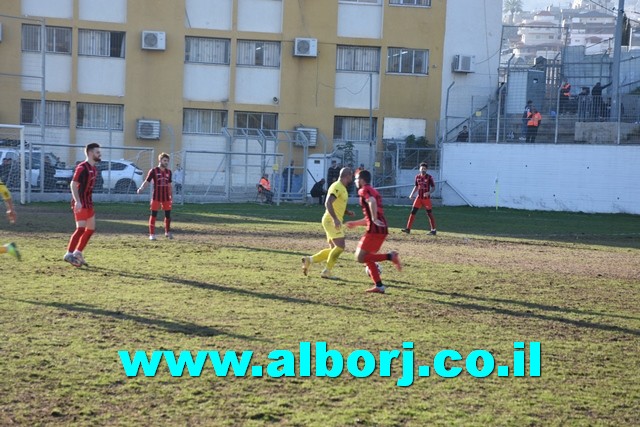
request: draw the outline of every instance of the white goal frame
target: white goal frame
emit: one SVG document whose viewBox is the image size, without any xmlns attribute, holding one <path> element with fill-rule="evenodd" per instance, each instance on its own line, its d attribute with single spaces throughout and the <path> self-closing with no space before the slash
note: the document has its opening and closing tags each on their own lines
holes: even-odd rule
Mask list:
<svg viewBox="0 0 640 427">
<path fill-rule="evenodd" d="M 19 130 L 19 137 L 20 145 L 19 149 L 20 155 L 20 204 L 22 205 L 26 204 L 26 187 L 25 183 L 26 179 L 25 147 L 25 125 L 0 124 L 0 134 L 2 129 L 10 129 Z"/>
</svg>

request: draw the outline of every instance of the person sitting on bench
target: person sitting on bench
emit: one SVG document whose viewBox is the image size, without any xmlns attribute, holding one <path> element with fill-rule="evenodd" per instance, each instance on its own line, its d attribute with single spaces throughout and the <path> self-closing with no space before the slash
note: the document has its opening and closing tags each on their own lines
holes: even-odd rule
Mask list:
<svg viewBox="0 0 640 427">
<path fill-rule="evenodd" d="M 323 205 L 323 201 L 325 194 L 326 196 L 326 191 L 324 188 L 325 180 L 323 177 L 320 181 L 316 182 L 310 191 L 311 196 L 315 198 L 317 197 L 318 199 L 318 204 Z"/>
<path fill-rule="evenodd" d="M 271 189 L 271 185 L 268 178 L 268 174 L 266 172 L 262 177 L 258 185 L 258 191 L 262 193 L 265 197 L 266 199 L 266 203 L 271 204 L 273 203 L 272 198 L 273 200 L 273 193 Z"/>
</svg>

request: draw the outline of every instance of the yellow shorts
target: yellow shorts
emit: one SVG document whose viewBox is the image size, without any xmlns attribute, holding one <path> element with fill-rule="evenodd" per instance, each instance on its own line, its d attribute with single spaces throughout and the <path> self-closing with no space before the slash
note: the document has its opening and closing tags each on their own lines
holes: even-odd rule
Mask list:
<svg viewBox="0 0 640 427">
<path fill-rule="evenodd" d="M 346 227 L 343 225 L 341 225 L 340 229 L 336 229 L 332 217 L 328 214 L 325 213 L 322 218 L 322 225 L 325 231 L 327 237 L 327 241 L 330 242 L 335 239 L 339 239 L 345 237 L 344 231 Z"/>
</svg>

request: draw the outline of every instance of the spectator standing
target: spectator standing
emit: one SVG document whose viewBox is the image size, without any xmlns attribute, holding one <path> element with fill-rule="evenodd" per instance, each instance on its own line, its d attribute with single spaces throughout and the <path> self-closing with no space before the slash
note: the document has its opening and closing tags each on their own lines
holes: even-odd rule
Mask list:
<svg viewBox="0 0 640 427">
<path fill-rule="evenodd" d="M 330 186 L 339 179 L 340 170 L 337 164 L 337 162 L 335 159 L 331 161 L 331 165 L 328 170 L 327 175 L 327 180 L 328 186 Z"/>
<path fill-rule="evenodd" d="M 173 171 L 173 182 L 175 185 L 176 194 L 182 194 L 182 188 L 184 180 L 184 172 L 180 164 L 177 164 L 175 171 Z"/>
<path fill-rule="evenodd" d="M 529 114 L 527 125 L 527 133 L 526 142 L 535 142 L 538 130 L 542 120 L 542 116 L 535 107 Z"/>
<path fill-rule="evenodd" d="M 468 127 L 465 125 L 462 130 L 458 133 L 456 140 L 456 142 L 468 142 L 469 140 L 469 134 Z"/>
</svg>

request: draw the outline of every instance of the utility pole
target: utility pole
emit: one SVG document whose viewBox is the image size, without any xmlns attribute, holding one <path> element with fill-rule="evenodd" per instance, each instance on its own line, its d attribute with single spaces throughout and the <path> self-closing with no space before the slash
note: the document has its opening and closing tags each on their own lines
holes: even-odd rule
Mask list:
<svg viewBox="0 0 640 427">
<path fill-rule="evenodd" d="M 612 121 L 618 121 L 620 108 L 619 107 L 620 66 L 621 56 L 621 47 L 623 27 L 624 7 L 625 0 L 619 0 L 618 4 L 616 24 L 614 38 L 614 46 L 612 70 L 612 82 L 611 89 L 612 97 L 610 117 Z"/>
</svg>

